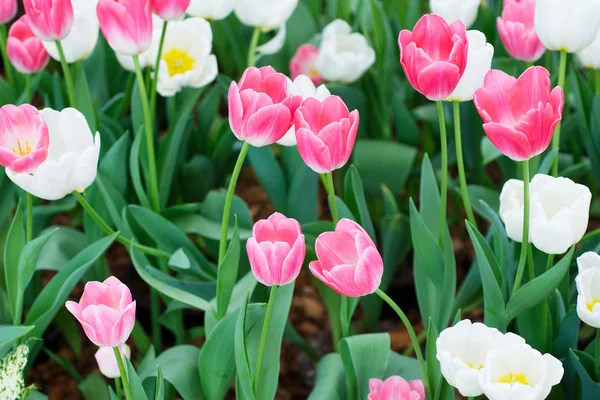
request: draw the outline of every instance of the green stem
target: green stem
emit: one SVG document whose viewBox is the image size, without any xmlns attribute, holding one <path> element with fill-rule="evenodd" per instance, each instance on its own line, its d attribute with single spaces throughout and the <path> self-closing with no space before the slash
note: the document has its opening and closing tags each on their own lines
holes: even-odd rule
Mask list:
<svg viewBox="0 0 600 400">
<path fill-rule="evenodd" d="M 439 231 L 440 246 L 442 243 L 442 239 L 444 235 L 446 223 L 447 195 L 447 184 L 448 162 L 448 154 L 446 132 L 446 126 L 442 100 L 437 102 L 437 107 L 440 131 L 441 153 L 441 197 L 440 208 Z"/>
<path fill-rule="evenodd" d="M 148 157 L 149 176 L 150 182 L 150 191 L 149 196 L 153 211 L 158 212 L 160 211 L 160 201 L 155 152 L 154 145 L 154 141 L 153 126 L 144 79 L 138 56 L 133 56 L 135 67 L 138 86 L 144 118 L 144 124 Z"/>
<path fill-rule="evenodd" d="M 462 198 L 467 217 L 469 221 L 473 226 L 477 226 L 476 220 L 472 209 L 468 193 L 466 177 L 463 158 L 460 117 L 460 102 L 453 102 L 453 103 L 455 133 L 455 139 L 457 162 L 459 177 Z"/>
<path fill-rule="evenodd" d="M 26 241 L 29 242 L 33 239 L 33 195 L 29 193 L 27 193 L 27 212 L 26 235 Z"/>
<path fill-rule="evenodd" d="M 126 399 L 129 400 L 133 400 L 130 389 L 126 371 L 125 370 L 124 364 L 119 350 L 118 347 L 113 347 L 113 352 L 114 352 L 119 369 L 124 389 Z"/>
<path fill-rule="evenodd" d="M 12 65 L 9 60 L 7 53 L 7 36 L 6 25 L 2 24 L 0 30 L 0 45 L 3 64 L 7 81 L 10 85 L 14 82 L 14 78 L 13 74 Z"/>
<path fill-rule="evenodd" d="M 411 342 L 408 346 L 403 352 L 402 354 L 405 356 L 411 357 L 415 351 L 413 343 Z M 427 332 L 424 330 L 418 333 L 417 339 L 419 344 L 423 343 L 426 339 L 427 337 Z"/>
<path fill-rule="evenodd" d="M 420 345 L 416 334 L 408 318 L 398 305 L 380 289 L 377 289 L 375 293 L 381 298 L 395 311 L 402 321 L 407 330 L 413 346 L 414 347 L 419 364 L 420 370 L 425 388 L 426 397 L 429 399 L 431 395 L 429 388 L 429 383 L 426 366 Z"/>
<path fill-rule="evenodd" d="M 595 93 L 596 95 L 600 95 L 600 69 L 596 69 L 594 70 L 595 78 Z"/>
<path fill-rule="evenodd" d="M 554 260 L 554 254 L 550 254 L 548 257 L 546 267 L 546 271 L 548 271 L 552 268 Z"/>
<path fill-rule="evenodd" d="M 329 202 L 332 219 L 335 228 L 339 220 L 339 216 L 338 212 L 334 185 L 332 172 L 330 172 L 325 174 L 324 173 L 326 186 L 325 187 L 329 198 Z"/>
<path fill-rule="evenodd" d="M 256 47 L 257 47 L 260 36 L 261 31 L 259 27 L 256 27 L 253 32 L 249 47 L 247 62 L 248 67 L 251 67 L 255 65 Z"/>
<path fill-rule="evenodd" d="M 220 266 L 222 262 L 226 252 L 227 238 L 230 214 L 233 197 L 239 176 L 245 159 L 250 147 L 249 143 L 244 141 L 242 148 L 238 156 L 229 184 L 224 207 L 221 229 L 221 236 L 219 246 L 218 266 Z"/>
<path fill-rule="evenodd" d="M 600 380 L 600 329 L 596 329 L 595 346 L 595 368 L 594 368 L 596 380 Z"/>
<path fill-rule="evenodd" d="M 530 281 L 534 279 L 535 279 L 535 265 L 533 255 L 533 247 L 529 242 L 528 247 L 528 263 L 529 279 Z"/>
<path fill-rule="evenodd" d="M 520 287 L 522 280 L 526 262 L 527 260 L 529 232 L 529 216 L 530 212 L 529 207 L 529 188 L 530 184 L 529 171 L 529 160 L 525 160 L 523 163 L 524 203 L 524 213 L 523 228 L 521 252 L 514 285 L 513 288 L 512 295 L 514 295 Z"/>
<path fill-rule="evenodd" d="M 151 102 L 150 109 L 152 114 L 150 115 L 155 115 L 156 108 L 157 94 L 157 85 L 159 73 L 160 63 L 162 57 L 162 53 L 168 25 L 168 21 L 165 21 L 163 25 L 162 31 L 159 44 L 157 56 L 155 63 L 154 72 L 154 78 L 152 83 Z"/>
<path fill-rule="evenodd" d="M 57 40 L 55 42 L 59 54 L 61 67 L 62 67 L 63 73 L 65 79 L 70 106 L 76 108 L 74 85 L 70 69 L 69 69 L 61 42 Z"/>
<path fill-rule="evenodd" d="M 349 313 L 349 304 L 348 299 L 347 297 L 342 295 L 341 298 L 341 311 L 342 319 L 341 317 L 342 334 L 342 338 L 349 337 L 350 335 L 350 325 L 352 317 Z M 345 322 L 344 316 L 348 314 L 348 318 Z"/>
<path fill-rule="evenodd" d="M 78 192 L 74 191 L 73 195 L 84 209 L 105 232 L 110 235 L 116 233 L 102 218 L 88 202 L 83 195 Z M 126 238 L 119 234 L 115 240 L 129 248 L 133 248 L 143 252 L 146 254 L 159 257 L 170 258 L 171 254 L 165 251 L 158 249 L 142 245 L 127 238 Z"/>
<path fill-rule="evenodd" d="M 273 285 L 271 288 L 264 321 L 257 356 L 256 366 L 254 372 L 253 386 L 253 390 L 255 395 L 257 394 L 261 375 L 261 370 L 268 334 L 271 319 L 275 303 L 275 300 L 278 287 L 277 285 Z"/>
<path fill-rule="evenodd" d="M 121 400 L 122 394 L 121 383 L 121 379 L 117 377 L 116 379 L 115 377 L 115 388 L 117 399 Z"/>
<path fill-rule="evenodd" d="M 553 139 L 553 144 L 552 148 L 557 150 L 557 155 L 552 166 L 552 175 L 557 177 L 558 173 L 558 152 L 560 148 L 561 123 L 559 122 L 556 127 Z M 567 59 L 567 53 L 565 50 L 561 50 L 560 53 L 559 74 L 558 79 L 558 86 L 564 90 L 565 77 L 566 73 Z"/>
</svg>

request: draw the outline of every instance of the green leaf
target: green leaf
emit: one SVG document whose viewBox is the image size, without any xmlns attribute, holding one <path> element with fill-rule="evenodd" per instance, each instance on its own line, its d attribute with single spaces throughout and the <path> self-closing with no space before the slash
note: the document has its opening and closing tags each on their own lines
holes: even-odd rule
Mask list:
<svg viewBox="0 0 600 400">
<path fill-rule="evenodd" d="M 85 117 L 90 127 L 92 134 L 96 133 L 97 127 L 95 109 L 88 84 L 84 69 L 82 64 L 78 63 L 76 80 L 74 92 L 75 106 Z"/>
<path fill-rule="evenodd" d="M 345 192 L 344 199 L 349 208 L 356 217 L 358 217 L 358 223 L 365 229 L 372 239 L 376 242 L 376 237 L 374 227 L 369 212 L 366 199 L 364 192 L 362 179 L 358 171 L 354 165 L 351 165 L 345 174 L 344 185 Z"/>
<path fill-rule="evenodd" d="M 597 383 L 591 376 L 584 364 L 584 363 L 593 366 L 594 360 L 590 355 L 582 351 L 579 351 L 571 348 L 568 357 L 569 363 L 573 365 L 576 372 L 581 382 L 581 393 L 579 399 L 584 400 L 595 400 L 600 398 L 600 383 Z"/>
<path fill-rule="evenodd" d="M 5 346 L 22 337 L 32 330 L 35 327 L 31 326 L 16 326 L 0 325 L 0 349 Z"/>
<path fill-rule="evenodd" d="M 191 268 L 190 261 L 185 252 L 182 248 L 174 252 L 170 258 L 169 257 L 168 265 L 173 268 L 180 270 L 187 270 Z"/>
<path fill-rule="evenodd" d="M 315 386 L 307 400 L 347 400 L 346 389 L 346 384 L 344 370 L 344 365 L 340 354 L 336 353 L 329 353 L 320 360 L 318 365 Z"/>
<path fill-rule="evenodd" d="M 236 390 L 237 398 L 241 400 L 242 399 L 254 400 L 255 398 L 252 387 L 253 383 L 252 372 L 252 368 L 249 361 L 247 339 L 247 330 L 248 326 L 247 322 L 248 310 L 248 303 L 250 295 L 250 291 L 248 291 L 243 305 L 240 312 L 236 323 L 235 338 L 235 357 L 237 374 L 236 385 Z"/>
<path fill-rule="evenodd" d="M 423 378 L 420 372 L 420 367 L 416 358 L 409 357 L 402 355 L 390 350 L 390 354 L 388 363 L 384 377 L 386 379 L 394 375 L 400 376 L 407 380 L 416 380 L 414 379 L 422 380 Z"/>
<path fill-rule="evenodd" d="M 416 208 L 411 198 L 410 201 L 410 222 L 412 241 L 416 255 L 417 253 L 423 262 L 419 265 L 426 269 L 425 270 L 429 278 L 436 287 L 440 288 L 442 285 L 444 269 L 444 260 L 442 252 L 438 244 L 438 240 L 431 233 Z"/>
<path fill-rule="evenodd" d="M 248 154 L 249 160 L 261 185 L 273 203 L 276 209 L 281 210 L 286 210 L 287 200 L 287 183 L 282 169 L 272 152 L 270 146 L 258 147 L 251 146 Z"/>
<path fill-rule="evenodd" d="M 91 373 L 78 385 L 77 389 L 82 393 L 86 400 L 108 400 L 110 399 L 108 386 L 102 376 L 97 373 Z"/>
<path fill-rule="evenodd" d="M 298 220 L 301 224 L 317 220 L 318 184 L 317 174 L 307 166 L 302 164 L 295 172 L 289 188 L 285 210 L 288 217 Z"/>
<path fill-rule="evenodd" d="M 148 398 L 144 389 L 142 385 L 142 382 L 131 362 L 127 357 L 123 357 L 123 361 L 125 365 L 125 369 L 127 372 L 127 376 L 131 392 L 132 399 L 139 400 L 147 400 Z"/>
<path fill-rule="evenodd" d="M 217 318 L 220 319 L 224 317 L 227 311 L 233 290 L 237 279 L 240 256 L 240 240 L 238 232 L 237 218 L 236 220 L 233 232 L 233 236 L 221 265 L 219 266 L 217 278 Z"/>
<path fill-rule="evenodd" d="M 155 394 L 155 400 L 164 400 L 165 395 L 164 390 L 165 392 L 164 385 L 164 378 L 161 367 L 157 365 L 156 367 L 157 369 L 157 376 Z"/>
<path fill-rule="evenodd" d="M 144 132 L 143 126 L 139 127 L 131 148 L 129 160 L 129 168 L 134 190 L 140 202 L 140 204 L 146 208 L 150 209 L 151 205 L 146 194 L 142 181 L 142 178 L 140 170 L 140 148 Z"/>
<path fill-rule="evenodd" d="M 53 230 L 53 234 L 41 251 L 37 261 L 36 270 L 53 270 L 58 271 L 71 259 L 79 252 L 83 250 L 88 244 L 85 234 L 78 230 L 67 227 L 53 227 L 41 233 L 44 234 Z"/>
<path fill-rule="evenodd" d="M 16 311 L 19 301 L 19 297 L 23 295 L 19 290 L 20 282 L 19 267 L 19 263 L 21 255 L 25 246 L 25 233 L 23 228 L 22 203 L 19 199 L 14 217 L 10 226 L 5 245 L 4 254 L 4 272 L 9 305 L 14 321 L 18 318 Z"/>
</svg>

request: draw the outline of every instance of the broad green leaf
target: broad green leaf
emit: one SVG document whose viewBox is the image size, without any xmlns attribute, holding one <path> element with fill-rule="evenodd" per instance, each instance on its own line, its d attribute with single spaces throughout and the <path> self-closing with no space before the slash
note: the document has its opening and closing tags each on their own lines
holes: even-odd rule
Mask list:
<svg viewBox="0 0 600 400">
<path fill-rule="evenodd" d="M 76 105 L 70 105 L 77 108 L 85 117 L 90 127 L 92 134 L 95 134 L 97 127 L 95 109 L 88 84 L 85 72 L 83 66 L 79 63 L 77 71 L 74 96 Z"/>
<path fill-rule="evenodd" d="M 36 270 L 51 270 L 58 271 L 71 259 L 79 252 L 83 250 L 88 244 L 85 234 L 78 230 L 67 227 L 53 227 L 42 232 L 42 235 L 54 230 L 54 232 L 41 251 L 37 261 Z"/>
<path fill-rule="evenodd" d="M 581 382 L 581 389 L 580 397 L 575 397 L 584 400 L 595 400 L 600 398 L 600 383 L 595 382 L 594 378 L 591 377 L 588 368 L 593 371 L 594 359 L 588 354 L 582 351 L 579 351 L 575 349 L 570 349 L 568 357 L 568 361 L 572 364 Z M 591 367 L 586 368 L 586 364 Z"/>
<path fill-rule="evenodd" d="M 188 214 L 184 215 L 178 215 L 170 220 L 183 232 L 196 234 L 208 239 L 216 240 L 220 240 L 221 230 L 221 224 L 204 216 L 196 214 Z M 238 228 L 238 233 L 241 240 L 245 240 L 252 236 L 252 232 L 251 229 Z M 233 230 L 229 228 L 227 237 L 229 241 L 233 236 Z"/>
<path fill-rule="evenodd" d="M 4 251 L 4 267 L 5 279 L 9 305 L 14 321 L 18 318 L 16 311 L 19 301 L 19 297 L 23 295 L 19 290 L 20 284 L 19 263 L 21 255 L 25 246 L 25 233 L 23 226 L 22 202 L 20 200 L 17 205 L 16 212 L 9 229 Z"/>
<path fill-rule="evenodd" d="M 319 362 L 317 370 L 315 386 L 307 400 L 320 400 L 324 399 L 331 400 L 347 400 L 346 389 L 346 384 L 344 366 L 341 356 L 337 353 L 330 353 L 323 357 Z"/>
<path fill-rule="evenodd" d="M 358 171 L 354 165 L 351 165 L 345 174 L 344 185 L 345 194 L 344 196 L 345 202 L 354 215 L 358 218 L 358 223 L 365 229 L 372 239 L 376 242 L 376 237 L 374 227 L 370 216 L 364 191 L 361 177 Z"/>
<path fill-rule="evenodd" d="M 444 269 L 444 260 L 442 252 L 438 244 L 438 240 L 434 238 L 416 208 L 411 198 L 410 200 L 410 222 L 412 241 L 415 252 L 419 256 L 422 261 L 420 264 L 425 270 L 429 278 L 436 287 L 440 288 L 442 284 Z"/>
<path fill-rule="evenodd" d="M 391 376 L 397 375 L 402 377 L 407 380 L 413 380 L 417 379 L 422 380 L 423 378 L 420 372 L 420 367 L 416 358 L 409 357 L 402 355 L 390 350 L 390 354 L 386 370 L 384 376 L 385 380 Z"/>
<path fill-rule="evenodd" d="M 558 327 L 556 336 L 554 342 L 552 354 L 559 358 L 567 358 L 570 348 L 577 348 L 578 340 L 578 334 L 581 322 L 577 314 L 576 306 L 573 306 L 562 320 Z"/>
<path fill-rule="evenodd" d="M 142 181 L 142 178 L 140 170 L 140 148 L 144 132 L 143 128 L 141 125 L 137 131 L 131 148 L 129 160 L 129 168 L 134 190 L 142 206 L 150 209 L 151 205 L 146 194 Z"/>
<path fill-rule="evenodd" d="M 164 378 L 161 367 L 157 365 L 156 367 L 157 369 L 157 373 L 155 395 L 155 400 L 164 400 L 165 395 L 164 390 L 165 392 L 164 383 Z"/>
<path fill-rule="evenodd" d="M 191 268 L 190 261 L 185 252 L 182 248 L 173 253 L 171 257 L 169 258 L 168 265 L 173 268 L 179 270 L 187 270 Z"/>
<path fill-rule="evenodd" d="M 301 165 L 295 172 L 295 174 L 291 180 L 289 190 L 287 196 L 286 209 L 286 216 L 298 220 L 301 224 L 317 220 L 318 184 L 317 174 L 306 165 Z"/>
<path fill-rule="evenodd" d="M 281 210 L 286 210 L 287 200 L 287 183 L 282 169 L 269 146 L 257 147 L 251 146 L 248 154 L 249 160 L 261 185 L 273 203 L 276 209 Z"/>
<path fill-rule="evenodd" d="M 0 349 L 5 346 L 22 337 L 32 330 L 34 326 L 16 326 L 0 325 Z"/>
<path fill-rule="evenodd" d="M 77 389 L 82 393 L 86 400 L 110 400 L 109 389 L 103 377 L 96 373 L 91 373 L 79 384 Z"/>
<path fill-rule="evenodd" d="M 436 394 L 441 389 L 441 385 L 443 381 L 443 378 L 441 374 L 440 363 L 436 357 L 437 352 L 436 341 L 439 335 L 437 328 L 431 322 L 428 326 L 425 359 L 426 357 L 426 364 L 427 372 L 431 393 Z"/>
<path fill-rule="evenodd" d="M 142 382 L 131 362 L 127 357 L 123 357 L 123 361 L 125 365 L 125 369 L 127 372 L 127 376 L 129 383 L 132 398 L 136 400 L 147 400 L 148 398 L 146 393 L 142 385 Z"/>
<path fill-rule="evenodd" d="M 233 232 L 233 236 L 221 265 L 219 266 L 217 278 L 217 318 L 220 319 L 224 317 L 227 311 L 233 290 L 237 279 L 240 256 L 240 239 L 237 230 L 237 218 L 236 220 Z"/>
<path fill-rule="evenodd" d="M 237 374 L 236 385 L 236 394 L 238 399 L 254 400 L 255 398 L 252 387 L 253 381 L 252 368 L 250 364 L 250 360 L 248 354 L 248 341 L 247 336 L 248 322 L 247 320 L 249 308 L 248 302 L 250 297 L 250 290 L 246 295 L 244 304 L 241 308 L 237 319 L 235 333 L 235 357 Z"/>
</svg>

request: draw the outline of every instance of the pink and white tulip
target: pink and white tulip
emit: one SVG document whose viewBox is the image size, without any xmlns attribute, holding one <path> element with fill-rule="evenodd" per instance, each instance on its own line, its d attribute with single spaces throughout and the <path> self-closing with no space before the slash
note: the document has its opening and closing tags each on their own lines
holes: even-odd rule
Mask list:
<svg viewBox="0 0 600 400">
<path fill-rule="evenodd" d="M 45 49 L 42 42 L 32 31 L 26 16 L 22 16 L 15 22 L 11 26 L 8 34 L 7 45 L 6 49 L 9 60 L 18 71 L 23 74 L 30 74 L 38 72 L 44 69 L 49 62 L 50 56 Z"/>
<path fill-rule="evenodd" d="M 120 378 L 120 372 L 113 348 L 109 347 L 100 347 L 98 351 L 95 354 L 95 358 L 97 362 L 100 372 L 106 377 L 112 379 Z M 131 351 L 130 347 L 126 344 L 122 344 L 118 346 L 123 361 L 125 358 L 130 359 L 131 355 Z"/>
<path fill-rule="evenodd" d="M 290 61 L 289 69 L 290 68 L 291 79 L 293 80 L 300 75 L 305 75 L 309 77 L 315 85 L 319 85 L 324 80 L 316 68 L 316 61 L 319 55 L 319 50 L 316 46 L 309 44 L 303 44 L 297 49 L 295 54 Z"/>
<path fill-rule="evenodd" d="M 359 114 L 357 110 L 350 112 L 339 96 L 330 96 L 322 101 L 315 98 L 307 98 L 296 112 L 294 121 L 296 132 L 296 137 L 299 153 L 306 164 L 317 173 L 328 173 L 340 168 L 348 162 L 354 146 L 359 124 Z"/>
<path fill-rule="evenodd" d="M 435 14 L 427 14 L 419 19 L 412 32 L 408 30 L 401 30 L 398 41 L 400 49 L 400 62 L 408 80 L 415 89 L 431 101 L 445 100 L 454 90 L 458 84 L 464 72 L 466 66 L 468 53 L 468 41 L 464 24 L 458 20 L 449 25 L 443 18 Z"/>
<path fill-rule="evenodd" d="M 370 392 L 366 400 L 425 400 L 425 394 L 424 385 L 421 380 L 413 380 L 408 382 L 400 376 L 392 376 L 384 381 L 379 379 L 374 378 L 369 380 L 369 386 Z"/>
<path fill-rule="evenodd" d="M 87 337 L 96 345 L 102 347 L 115 347 L 125 343 L 132 331 L 135 324 L 136 302 L 132 300 L 131 292 L 128 287 L 115 277 L 111 276 L 103 282 L 92 281 L 87 283 L 79 303 L 71 301 L 66 301 L 66 307 L 77 319 L 81 324 Z"/>
<path fill-rule="evenodd" d="M 302 267 L 306 251 L 305 238 L 301 231 L 300 225 L 295 219 L 287 218 L 279 213 L 274 213 L 269 218 L 258 221 L 253 227 L 253 234 L 248 240 L 246 246 L 252 272 L 258 281 L 267 286 L 277 285 L 282 286 L 293 282 L 297 277 Z"/>
<path fill-rule="evenodd" d="M 515 59 L 527 62 L 532 62 L 536 61 L 542 56 L 546 49 L 538 37 L 535 29 L 534 18 L 536 4 L 536 0 L 504 0 L 504 7 L 502 12 L 502 16 L 497 19 L 497 27 L 499 35 L 507 52 Z"/>
<path fill-rule="evenodd" d="M 48 157 L 49 133 L 48 127 L 35 107 L 25 104 L 20 106 L 6 105 L 0 108 L 0 164 L 6 168 L 19 173 L 27 173 L 35 171 L 40 164 Z"/>
<path fill-rule="evenodd" d="M 315 248 L 318 260 L 310 263 L 309 268 L 315 277 L 340 294 L 350 297 L 359 297 L 374 293 L 380 285 L 383 272 L 383 260 L 374 243 L 365 230 L 357 223 L 348 219 L 341 219 L 338 223 L 334 232 L 324 232 L 316 239 Z"/>
<path fill-rule="evenodd" d="M 281 139 L 293 124 L 294 113 L 302 101 L 301 96 L 288 95 L 287 89 L 288 79 L 284 74 L 277 73 L 271 66 L 259 68 L 251 67 L 246 70 L 238 83 L 232 82 L 228 91 L 229 120 L 232 131 L 239 140 L 246 141 L 252 146 L 260 147 L 272 144 Z"/>
<path fill-rule="evenodd" d="M 100 0 L 97 7 L 97 13 L 101 30 L 112 49 L 116 52 L 125 55 L 134 56 L 142 53 L 149 48 L 152 38 L 152 16 L 150 0 Z"/>
<path fill-rule="evenodd" d="M 552 138 L 556 125 L 561 121 L 564 102 L 563 90 L 558 86 L 551 90 L 550 73 L 544 67 L 530 67 L 517 79 L 499 70 L 492 70 L 486 75 L 483 87 L 476 91 L 474 97 L 474 103 L 484 122 L 483 127 L 489 139 L 499 151 L 508 157 L 516 161 L 523 161 L 541 153 L 547 148 Z"/>
<path fill-rule="evenodd" d="M 169 21 L 179 20 L 183 18 L 190 4 L 190 0 L 151 0 L 154 13 L 164 20 Z"/>
<path fill-rule="evenodd" d="M 70 32 L 74 18 L 74 14 L 71 0 L 23 0 L 26 15 L 32 30 L 39 39 L 46 41 L 54 41 L 64 39 Z"/>
<path fill-rule="evenodd" d="M 18 5 L 17 0 L 0 0 L 0 24 L 5 24 L 10 21 L 15 17 L 18 10 Z"/>
</svg>

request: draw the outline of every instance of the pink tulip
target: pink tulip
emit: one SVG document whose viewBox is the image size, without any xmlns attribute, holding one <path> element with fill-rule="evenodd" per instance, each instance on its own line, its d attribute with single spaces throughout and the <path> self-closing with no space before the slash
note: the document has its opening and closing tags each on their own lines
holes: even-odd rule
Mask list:
<svg viewBox="0 0 600 400">
<path fill-rule="evenodd" d="M 20 73 L 27 74 L 35 73 L 44 69 L 49 62 L 50 56 L 45 49 L 40 39 L 35 35 L 31 29 L 26 16 L 22 16 L 11 25 L 8 35 L 7 46 L 6 50 L 9 59 L 14 66 Z"/>
<path fill-rule="evenodd" d="M 316 241 L 315 248 L 318 260 L 310 263 L 309 268 L 315 277 L 340 294 L 350 297 L 359 297 L 374 293 L 380 284 L 383 272 L 383 260 L 372 240 L 364 229 L 356 223 L 348 219 L 341 219 L 338 223 L 334 232 L 326 232 L 319 235 Z"/>
<path fill-rule="evenodd" d="M 253 273 L 258 281 L 267 286 L 277 285 L 282 286 L 293 282 L 297 277 L 302 267 L 306 251 L 305 238 L 301 231 L 300 225 L 295 219 L 287 218 L 279 213 L 274 213 L 269 218 L 258 221 L 253 227 L 253 234 L 247 241 L 246 248 Z"/>
<path fill-rule="evenodd" d="M 357 110 L 350 112 L 339 96 L 329 96 L 322 102 L 314 98 L 307 98 L 296 112 L 294 121 L 295 125 L 298 150 L 305 163 L 317 173 L 328 173 L 340 168 L 346 164 L 350 157 L 353 149 L 359 124 L 359 114 Z"/>
<path fill-rule="evenodd" d="M 288 96 L 287 91 L 288 78 L 284 75 L 275 71 L 270 65 L 262 68 L 249 67 L 244 73 L 238 83 L 232 82 L 228 91 L 229 119 L 231 128 L 236 137 L 240 140 L 247 141 L 251 146 L 260 147 L 272 144 L 282 138 L 292 125 L 294 112 L 302 102 L 301 96 Z"/>
<path fill-rule="evenodd" d="M 315 85 L 319 85 L 324 80 L 316 68 L 316 60 L 319 54 L 319 50 L 316 46 L 309 44 L 302 44 L 297 50 L 290 62 L 289 69 L 290 67 L 291 79 L 293 80 L 300 75 L 305 75 L 309 77 Z"/>
<path fill-rule="evenodd" d="M 115 277 L 111 276 L 103 282 L 92 281 L 85 285 L 84 292 L 79 303 L 71 301 L 66 301 L 66 307 L 77 319 L 81 324 L 87 337 L 96 345 L 102 347 L 116 347 L 126 342 L 132 332 L 135 322 L 136 302 L 132 300 L 131 292 L 127 286 L 123 284 Z"/>
<path fill-rule="evenodd" d="M 70 32 L 73 24 L 74 16 L 71 0 L 23 0 L 24 9 L 28 19 L 30 27 L 37 37 L 44 41 L 54 41 L 64 39 Z"/>
<path fill-rule="evenodd" d="M 100 347 L 98 351 L 95 354 L 95 358 L 97 362 L 100 372 L 106 377 L 111 379 L 120 378 L 120 372 L 114 352 L 113 348 L 109 347 Z M 131 352 L 130 347 L 126 344 L 122 344 L 118 346 L 123 361 L 125 358 L 130 359 Z"/>
<path fill-rule="evenodd" d="M 537 61 L 542 55 L 546 49 L 539 39 L 536 33 L 534 23 L 535 4 L 537 0 L 504 0 L 504 7 L 502 13 L 502 17 L 497 19 L 497 26 L 498 32 L 506 50 L 512 57 L 518 60 L 529 62 Z"/>
<path fill-rule="evenodd" d="M 97 14 L 101 30 L 112 49 L 119 54 L 132 56 L 141 54 L 148 49 L 151 43 L 152 35 L 152 16 L 150 0 L 99 0 L 97 7 Z"/>
<path fill-rule="evenodd" d="M 183 18 L 190 4 L 191 0 L 152 0 L 152 6 L 153 10 L 160 18 L 164 20 L 169 21 L 179 20 Z"/>
<path fill-rule="evenodd" d="M 400 32 L 398 42 L 400 49 L 400 62 L 410 84 L 418 91 L 430 100 L 436 101 L 446 99 L 454 90 L 458 84 L 465 70 L 468 51 L 468 44 L 465 26 L 458 20 L 449 25 L 443 18 L 435 14 L 427 14 L 420 18 L 412 31 L 404 30 Z"/>
<path fill-rule="evenodd" d="M 4 24 L 10 21 L 15 17 L 18 10 L 18 5 L 17 0 L 0 0 L 0 24 Z"/>
<path fill-rule="evenodd" d="M 541 153 L 547 148 L 551 140 L 555 129 L 560 120 L 564 102 L 563 90 L 557 86 L 550 92 L 550 74 L 545 68 L 537 66 L 529 68 L 517 79 L 499 70 L 490 70 L 485 78 L 483 87 L 476 91 L 474 97 L 474 103 L 484 122 L 483 127 L 491 142 L 506 156 L 517 161 L 523 161 Z"/>
<path fill-rule="evenodd" d="M 420 380 L 415 380 L 408 382 L 400 376 L 392 376 L 384 381 L 374 378 L 369 380 L 369 387 L 370 391 L 367 400 L 425 400 L 424 383 Z"/>
<path fill-rule="evenodd" d="M 48 127 L 35 107 L 25 104 L 20 106 L 6 105 L 0 108 L 0 165 L 1 165 L 17 173 L 29 173 L 34 172 L 41 163 L 48 157 L 49 133 Z"/>
</svg>

